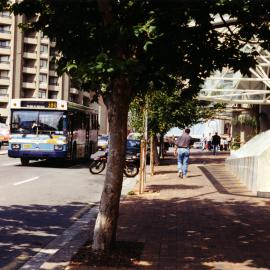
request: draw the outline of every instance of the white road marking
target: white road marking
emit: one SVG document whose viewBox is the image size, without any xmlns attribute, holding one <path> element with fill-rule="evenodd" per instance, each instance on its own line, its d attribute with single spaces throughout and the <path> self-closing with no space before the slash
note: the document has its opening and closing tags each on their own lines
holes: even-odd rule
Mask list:
<svg viewBox="0 0 270 270">
<path fill-rule="evenodd" d="M 26 183 L 39 179 L 39 176 L 38 176 L 25 180 L 13 183 L 14 186 L 20 185 Z"/>
</svg>

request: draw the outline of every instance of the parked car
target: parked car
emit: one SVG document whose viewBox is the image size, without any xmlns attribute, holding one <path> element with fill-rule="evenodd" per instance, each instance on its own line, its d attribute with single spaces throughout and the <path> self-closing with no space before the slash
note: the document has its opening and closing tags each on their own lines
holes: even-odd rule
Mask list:
<svg viewBox="0 0 270 270">
<path fill-rule="evenodd" d="M 127 139 L 132 140 L 140 140 L 142 138 L 143 134 L 139 133 L 130 133 L 127 135 Z"/>
<path fill-rule="evenodd" d="M 193 144 L 193 148 L 198 149 L 203 149 L 203 143 L 201 142 L 194 142 Z"/>
<path fill-rule="evenodd" d="M 128 139 L 127 138 L 126 152 L 129 154 L 140 154 L 140 140 Z"/>
<path fill-rule="evenodd" d="M 103 150 L 107 148 L 109 140 L 109 136 L 107 135 L 99 135 L 98 138 L 98 150 Z"/>
<path fill-rule="evenodd" d="M 127 138 L 126 153 L 129 154 L 137 155 L 137 157 L 140 157 L 140 140 L 128 139 Z M 146 161 L 148 165 L 150 161 L 150 150 L 148 147 L 146 155 Z"/>
</svg>

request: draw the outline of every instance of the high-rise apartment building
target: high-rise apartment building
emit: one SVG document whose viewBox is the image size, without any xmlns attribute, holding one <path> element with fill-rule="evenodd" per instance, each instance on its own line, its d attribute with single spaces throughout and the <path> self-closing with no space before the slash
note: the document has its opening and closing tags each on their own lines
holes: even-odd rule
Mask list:
<svg viewBox="0 0 270 270">
<path fill-rule="evenodd" d="M 0 12 L 0 122 L 6 121 L 9 115 L 9 102 L 11 98 L 37 98 L 60 99 L 68 100 L 88 106 L 90 102 L 90 93 L 79 91 L 74 85 L 68 76 L 64 75 L 60 77 L 57 76 L 55 63 L 51 60 L 58 56 L 55 47 L 55 42 L 51 41 L 40 32 L 28 31 L 23 31 L 17 26 L 26 19 L 21 16 L 15 16 L 6 11 Z M 35 18 L 27 18 L 31 20 Z"/>
</svg>

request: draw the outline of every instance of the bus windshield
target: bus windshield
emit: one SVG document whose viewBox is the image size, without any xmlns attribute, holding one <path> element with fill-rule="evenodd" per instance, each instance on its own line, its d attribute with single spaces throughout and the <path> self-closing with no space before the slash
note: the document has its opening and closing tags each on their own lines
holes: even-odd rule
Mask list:
<svg viewBox="0 0 270 270">
<path fill-rule="evenodd" d="M 66 113 L 59 111 L 44 111 L 22 110 L 12 111 L 11 133 L 34 134 L 64 134 L 67 129 L 67 122 Z"/>
</svg>

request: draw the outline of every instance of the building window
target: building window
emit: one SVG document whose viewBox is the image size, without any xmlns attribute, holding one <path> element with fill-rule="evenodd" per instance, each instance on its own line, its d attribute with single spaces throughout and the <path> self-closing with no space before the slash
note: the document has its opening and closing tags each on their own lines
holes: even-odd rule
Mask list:
<svg viewBox="0 0 270 270">
<path fill-rule="evenodd" d="M 58 77 L 49 77 L 49 84 L 52 85 L 58 85 Z"/>
<path fill-rule="evenodd" d="M 30 38 L 35 38 L 36 36 L 36 31 L 30 30 L 32 29 L 27 29 L 29 30 L 25 30 L 24 35 L 25 37 Z"/>
<path fill-rule="evenodd" d="M 39 77 L 39 82 L 42 83 L 46 83 L 47 81 L 47 75 L 45 74 L 40 74 Z"/>
<path fill-rule="evenodd" d="M 36 51 L 36 45 L 32 44 L 29 44 L 25 43 L 24 46 L 24 52 L 33 53 L 37 52 Z"/>
<path fill-rule="evenodd" d="M 6 86 L 0 86 L 0 96 L 2 97 L 4 97 L 8 96 L 8 87 Z"/>
<path fill-rule="evenodd" d="M 51 47 L 50 54 L 52 56 L 57 56 L 57 52 L 55 48 Z"/>
<path fill-rule="evenodd" d="M 39 90 L 38 94 L 38 98 L 46 98 L 46 91 Z"/>
<path fill-rule="evenodd" d="M 35 75 L 29 74 L 23 74 L 23 82 L 33 83 L 34 81 Z"/>
<path fill-rule="evenodd" d="M 10 25 L 0 25 L 0 33 L 5 33 L 10 34 L 11 33 L 10 29 Z"/>
<path fill-rule="evenodd" d="M 9 79 L 9 71 L 4 70 L 0 70 L 0 79 Z"/>
<path fill-rule="evenodd" d="M 9 55 L 0 55 L 0 63 L 10 63 L 10 60 L 9 62 L 10 58 Z"/>
<path fill-rule="evenodd" d="M 49 99 L 57 99 L 58 97 L 58 96 L 57 92 L 49 92 Z"/>
<path fill-rule="evenodd" d="M 1 11 L 0 14 L 1 17 L 11 17 L 11 15 L 9 11 Z"/>
<path fill-rule="evenodd" d="M 56 70 L 57 68 L 57 64 L 54 62 L 50 62 L 50 70 Z"/>
<path fill-rule="evenodd" d="M 47 60 L 41 59 L 40 62 L 40 68 L 47 68 L 48 62 Z"/>
<path fill-rule="evenodd" d="M 6 40 L 0 40 L 0 47 L 3 48 L 10 48 L 10 41 Z"/>
<path fill-rule="evenodd" d="M 41 45 L 40 48 L 40 52 L 43 53 L 48 53 L 48 45 Z"/>
<path fill-rule="evenodd" d="M 23 58 L 24 67 L 32 68 L 36 68 L 35 67 L 36 60 L 32 59 L 29 59 L 25 58 L 24 60 Z"/>
</svg>

